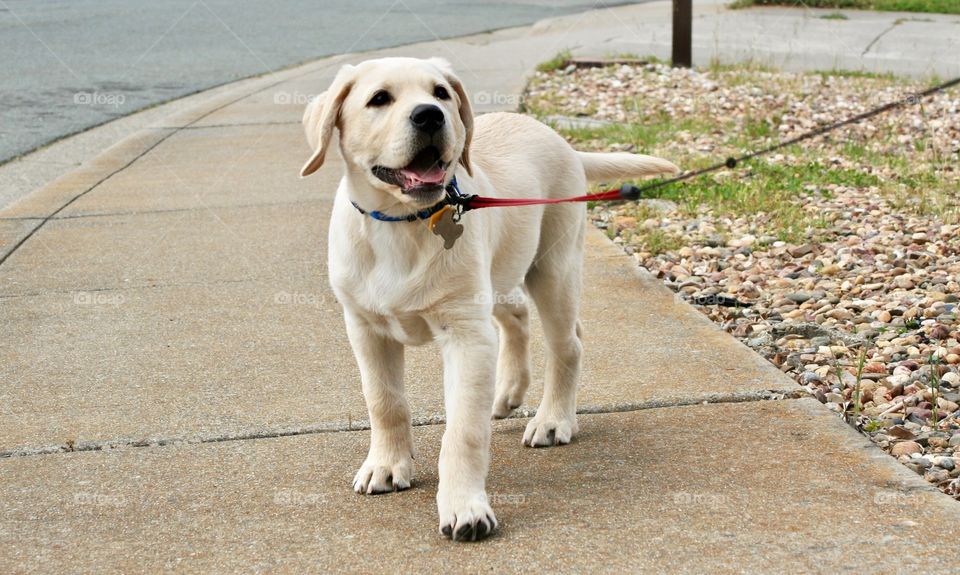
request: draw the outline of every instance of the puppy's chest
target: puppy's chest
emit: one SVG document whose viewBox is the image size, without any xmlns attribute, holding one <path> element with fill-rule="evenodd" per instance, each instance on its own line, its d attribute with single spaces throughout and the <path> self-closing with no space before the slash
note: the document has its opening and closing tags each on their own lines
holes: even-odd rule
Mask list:
<svg viewBox="0 0 960 575">
<path fill-rule="evenodd" d="M 361 298 L 352 301 L 352 311 L 361 315 L 380 333 L 406 345 L 422 345 L 431 342 L 434 335 L 430 324 L 422 314 L 412 311 L 406 311 L 400 307 L 395 307 L 398 302 L 377 298 L 376 293 L 371 293 L 366 290 L 360 290 Z"/>
<path fill-rule="evenodd" d="M 354 277 L 331 278 L 334 289 L 343 303 L 350 308 L 352 312 L 361 315 L 380 332 L 406 345 L 421 345 L 432 341 L 434 335 L 432 328 L 422 312 L 427 306 L 423 296 L 423 286 L 394 277 L 390 281 L 373 274 L 363 277 Z"/>
</svg>

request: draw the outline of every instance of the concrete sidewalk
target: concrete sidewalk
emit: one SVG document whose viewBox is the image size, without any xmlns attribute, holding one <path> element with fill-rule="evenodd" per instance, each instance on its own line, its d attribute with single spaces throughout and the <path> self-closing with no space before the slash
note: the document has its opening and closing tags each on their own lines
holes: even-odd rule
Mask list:
<svg viewBox="0 0 960 575">
<path fill-rule="evenodd" d="M 131 135 L 88 162 L 0 211 L 0 473 L 0 562 L 6 572 L 419 571 L 585 571 L 756 572 L 807 571 L 950 572 L 952 562 L 939 543 L 960 536 L 959 506 L 895 462 L 810 399 L 793 399 L 798 386 L 653 280 L 595 230 L 589 232 L 583 313 L 587 352 L 580 397 L 582 436 L 570 446 L 542 451 L 521 448 L 522 419 L 496 423 L 490 491 L 503 531 L 481 545 L 456 546 L 436 535 L 434 500 L 443 409 L 437 349 L 423 348 L 408 352 L 407 384 L 417 425 L 418 475 L 414 490 L 371 498 L 353 495 L 348 486 L 367 449 L 366 412 L 338 304 L 326 286 L 325 241 L 333 190 L 343 164 L 334 156 L 314 179 L 297 178 L 308 151 L 298 122 L 307 98 L 324 89 L 341 63 L 389 54 L 447 57 L 458 69 L 479 111 L 514 108 L 532 66 L 569 47 L 579 54 L 663 52 L 670 25 L 667 2 L 590 12 L 519 29 L 326 60 L 237 84 Z M 867 42 L 891 27 L 868 51 L 863 66 L 901 65 L 913 39 L 895 15 L 858 14 L 856 33 L 829 33 L 836 22 L 798 11 L 768 10 L 728 13 L 709 3 L 698 4 L 697 53 L 704 53 L 713 33 L 742 42 L 751 26 L 782 41 L 778 26 L 813 35 L 816 44 L 795 50 L 794 64 L 807 52 L 818 69 L 822 53 L 846 54 L 848 42 Z M 940 17 L 932 25 L 952 32 L 941 41 L 923 34 L 929 54 L 949 53 L 960 18 Z M 535 340 L 536 374 L 543 373 L 539 333 Z M 958 62 L 931 60 L 943 76 Z M 541 390 L 535 382 L 525 409 L 536 405 Z M 753 61 L 765 54 L 758 39 Z"/>
</svg>

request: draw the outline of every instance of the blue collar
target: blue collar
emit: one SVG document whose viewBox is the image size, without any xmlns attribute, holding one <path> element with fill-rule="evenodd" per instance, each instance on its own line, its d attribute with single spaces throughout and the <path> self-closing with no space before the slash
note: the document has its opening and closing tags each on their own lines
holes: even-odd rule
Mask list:
<svg viewBox="0 0 960 575">
<path fill-rule="evenodd" d="M 367 215 L 376 220 L 387 222 L 398 222 L 403 221 L 410 222 L 427 219 L 443 209 L 445 206 L 453 204 L 452 198 L 459 200 L 462 196 L 455 176 L 446 187 L 446 197 L 436 204 L 430 207 L 405 216 L 391 216 L 378 211 L 366 211 L 359 206 L 356 202 L 351 202 L 354 207 L 362 214 Z"/>
</svg>

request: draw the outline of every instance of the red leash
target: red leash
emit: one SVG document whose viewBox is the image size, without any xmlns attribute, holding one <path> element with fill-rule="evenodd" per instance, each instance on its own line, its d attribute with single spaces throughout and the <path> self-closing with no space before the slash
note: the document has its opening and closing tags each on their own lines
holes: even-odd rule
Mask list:
<svg viewBox="0 0 960 575">
<path fill-rule="evenodd" d="M 621 188 L 595 194 L 588 194 L 574 197 L 550 199 L 503 198 L 485 197 L 474 195 L 465 195 L 460 192 L 456 179 L 454 177 L 446 187 L 446 199 L 432 208 L 423 212 L 430 212 L 422 216 L 418 214 L 408 218 L 392 218 L 386 221 L 412 221 L 429 217 L 429 229 L 444 240 L 444 249 L 451 249 L 459 237 L 463 234 L 464 226 L 459 222 L 463 213 L 475 209 L 491 207 L 503 207 L 590 201 L 595 200 L 638 200 L 643 190 L 631 184 L 624 184 Z M 376 212 L 370 212 L 375 219 L 384 219 Z M 360 207 L 354 204 L 357 209 L 364 213 Z M 663 185 L 658 183 L 652 186 Z"/>
<path fill-rule="evenodd" d="M 449 195 L 448 202 L 461 208 L 463 212 L 479 208 L 518 206 L 575 202 L 621 200 L 639 200 L 641 189 L 631 184 L 625 184 L 620 188 L 594 194 L 589 194 L 567 198 L 548 199 L 500 198 L 476 196 L 468 196 L 460 195 L 458 188 L 454 187 L 455 192 Z"/>
</svg>

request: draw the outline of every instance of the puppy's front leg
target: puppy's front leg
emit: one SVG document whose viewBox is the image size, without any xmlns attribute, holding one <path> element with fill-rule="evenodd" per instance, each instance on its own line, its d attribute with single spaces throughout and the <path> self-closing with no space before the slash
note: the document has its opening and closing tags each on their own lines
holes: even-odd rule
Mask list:
<svg viewBox="0 0 960 575">
<path fill-rule="evenodd" d="M 373 494 L 409 488 L 413 475 L 413 442 L 410 411 L 405 397 L 403 383 L 404 349 L 402 344 L 378 332 L 364 318 L 345 310 L 348 336 L 360 369 L 363 390 L 371 423 L 371 444 L 366 460 L 356 475 L 353 484 L 355 492 Z"/>
<path fill-rule="evenodd" d="M 440 328 L 438 339 L 441 343 L 444 363 L 444 385 L 446 416 L 446 429 L 443 437 L 439 462 L 439 487 L 437 497 L 441 533 L 456 540 L 477 540 L 489 534 L 497 527 L 497 521 L 488 501 L 485 489 L 485 482 L 488 469 L 491 432 L 490 412 L 494 397 L 497 338 L 491 319 L 488 317 L 448 322 Z"/>
</svg>

